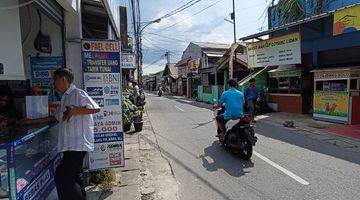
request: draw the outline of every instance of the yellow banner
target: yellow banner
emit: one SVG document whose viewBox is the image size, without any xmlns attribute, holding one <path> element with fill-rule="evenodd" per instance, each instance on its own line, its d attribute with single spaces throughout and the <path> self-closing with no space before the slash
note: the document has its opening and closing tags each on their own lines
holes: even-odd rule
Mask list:
<svg viewBox="0 0 360 200">
<path fill-rule="evenodd" d="M 347 33 L 355 32 L 360 30 L 360 5 L 356 5 L 342 10 L 337 11 L 334 13 L 334 17 L 333 34 L 334 36 L 342 34 Z"/>
<path fill-rule="evenodd" d="M 349 102 L 349 93 L 347 92 L 331 92 L 315 91 L 314 94 L 314 114 L 326 115 L 330 116 L 347 118 L 348 116 Z"/>
</svg>

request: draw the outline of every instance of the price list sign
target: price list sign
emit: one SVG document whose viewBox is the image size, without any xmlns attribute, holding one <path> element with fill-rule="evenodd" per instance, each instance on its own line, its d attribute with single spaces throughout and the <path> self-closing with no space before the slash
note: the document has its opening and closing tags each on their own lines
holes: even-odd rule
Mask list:
<svg viewBox="0 0 360 200">
<path fill-rule="evenodd" d="M 88 93 L 101 108 L 100 112 L 93 115 L 94 119 L 94 127 L 95 147 L 93 152 L 89 153 L 89 169 L 94 170 L 124 166 L 124 149 L 122 121 L 121 100 L 121 80 L 120 57 L 120 44 L 116 41 L 112 41 L 82 40 L 82 63 L 84 78 L 84 90 Z"/>
</svg>

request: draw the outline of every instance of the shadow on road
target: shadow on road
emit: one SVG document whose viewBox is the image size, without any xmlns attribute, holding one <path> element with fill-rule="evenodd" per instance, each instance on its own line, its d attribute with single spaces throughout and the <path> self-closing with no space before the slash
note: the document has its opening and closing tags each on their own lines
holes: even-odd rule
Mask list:
<svg viewBox="0 0 360 200">
<path fill-rule="evenodd" d="M 329 144 L 328 142 L 309 137 L 298 132 L 301 130 L 295 130 L 287 129 L 280 127 L 278 127 L 264 123 L 261 123 L 261 120 L 258 120 L 258 125 L 255 129 L 256 133 L 257 134 L 287 143 L 293 145 L 316 152 L 327 155 L 344 160 L 348 161 L 353 163 L 360 164 L 360 158 L 359 153 L 354 152 L 346 150 L 346 148 Z"/>
<path fill-rule="evenodd" d="M 255 164 L 251 161 L 247 161 L 243 160 L 238 156 L 227 151 L 222 147 L 218 141 L 214 141 L 211 146 L 208 147 L 204 149 L 204 154 L 199 157 L 202 159 L 204 169 L 205 167 L 209 172 L 217 171 L 221 169 L 222 169 L 231 176 L 235 177 L 239 177 L 244 175 L 249 172 L 245 171 L 246 168 L 252 168 Z"/>
<path fill-rule="evenodd" d="M 213 184 L 206 179 L 206 177 L 203 177 L 195 171 L 190 167 L 188 166 L 183 162 L 177 158 L 177 156 L 170 153 L 151 140 L 145 136 L 141 134 L 139 134 L 139 136 L 152 146 L 157 149 L 159 149 L 161 153 L 171 160 L 176 163 L 190 173 L 197 179 L 207 186 L 212 190 L 218 194 L 225 200 L 229 200 L 231 199 L 227 194 L 223 192 L 214 184 Z"/>
</svg>

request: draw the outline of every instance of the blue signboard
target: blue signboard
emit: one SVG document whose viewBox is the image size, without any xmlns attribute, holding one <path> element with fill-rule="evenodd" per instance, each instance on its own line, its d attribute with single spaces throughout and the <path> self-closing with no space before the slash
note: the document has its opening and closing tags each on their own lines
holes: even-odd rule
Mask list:
<svg viewBox="0 0 360 200">
<path fill-rule="evenodd" d="M 50 57 L 31 57 L 30 59 L 31 71 L 31 83 L 32 87 L 38 87 L 49 90 L 49 96 L 51 101 L 56 101 L 57 99 L 55 93 L 53 89 L 53 72 L 58 69 L 63 67 L 64 65 L 64 61 L 63 57 L 59 56 L 54 56 Z"/>
</svg>

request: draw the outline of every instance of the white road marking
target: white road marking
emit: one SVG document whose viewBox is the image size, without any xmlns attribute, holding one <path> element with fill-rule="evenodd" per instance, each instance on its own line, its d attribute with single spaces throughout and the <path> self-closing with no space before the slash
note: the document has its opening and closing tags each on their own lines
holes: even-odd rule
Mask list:
<svg viewBox="0 0 360 200">
<path fill-rule="evenodd" d="M 303 185 L 309 185 L 309 182 L 306 181 L 300 177 L 291 172 L 277 164 L 272 161 L 264 156 L 255 151 L 253 151 L 254 156 L 255 155 L 267 163 L 271 165 L 284 173 Z"/>
<path fill-rule="evenodd" d="M 179 109 L 180 111 L 185 112 L 184 110 L 179 107 L 175 105 L 175 108 Z"/>
</svg>

